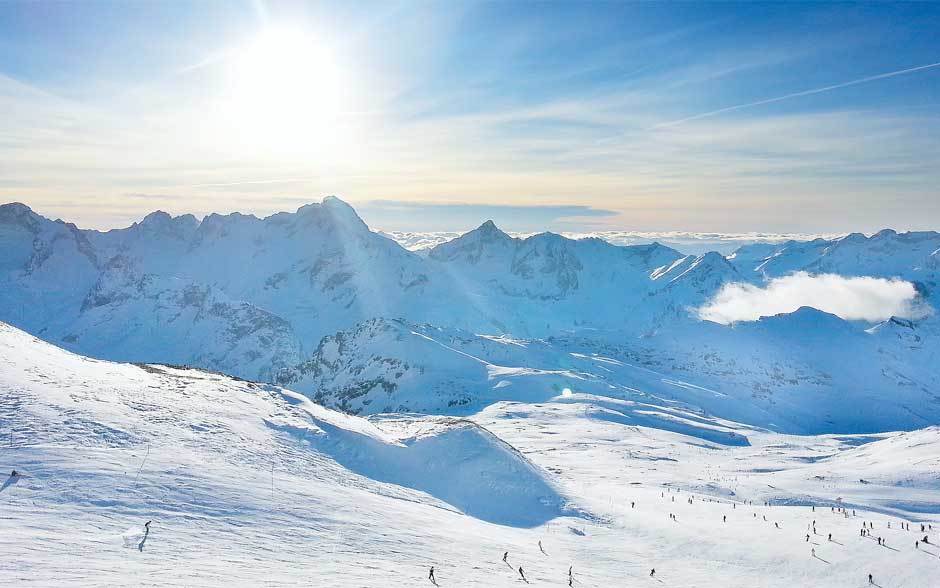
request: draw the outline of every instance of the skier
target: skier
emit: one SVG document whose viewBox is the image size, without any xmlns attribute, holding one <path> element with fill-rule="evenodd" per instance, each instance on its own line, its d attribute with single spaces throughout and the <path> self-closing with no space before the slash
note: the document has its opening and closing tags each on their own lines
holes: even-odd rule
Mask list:
<svg viewBox="0 0 940 588">
<path fill-rule="evenodd" d="M 523 568 L 521 566 L 518 568 L 518 572 L 522 580 L 527 582 L 527 581 L 524 574 Z"/>
<path fill-rule="evenodd" d="M 727 515 L 723 516 L 723 522 L 726 522 L 727 518 L 726 516 Z"/>
<path fill-rule="evenodd" d="M 543 554 L 547 555 L 547 554 L 544 550 L 543 545 L 542 547 L 542 543 L 539 539 L 538 544 L 538 546 L 540 550 Z"/>
<path fill-rule="evenodd" d="M 631 504 L 631 508 L 635 508 L 635 501 L 632 501 Z"/>
<path fill-rule="evenodd" d="M 17 471 L 14 468 L 11 473 L 11 477 L 14 478 L 19 475 Z"/>
<path fill-rule="evenodd" d="M 650 573 L 650 577 L 654 577 L 656 572 L 655 568 L 653 568 Z"/>
<path fill-rule="evenodd" d="M 505 563 L 509 563 L 507 561 L 508 555 L 508 551 L 506 551 L 503 556 L 501 560 Z"/>
<path fill-rule="evenodd" d="M 873 578 L 872 574 L 869 574 L 868 577 L 868 583 L 870 584 L 874 584 L 873 579 Z"/>
<path fill-rule="evenodd" d="M 915 549 L 919 549 L 919 541 L 915 540 Z"/>
<path fill-rule="evenodd" d="M 832 535 L 830 532 L 828 535 L 828 541 L 832 542 Z"/>
<path fill-rule="evenodd" d="M 811 554 L 815 559 L 816 555 L 815 552 L 815 548 L 812 548 L 811 550 Z"/>
<path fill-rule="evenodd" d="M 436 580 L 434 572 L 434 568 L 432 565 L 430 568 L 428 579 L 434 584 L 436 584 Z"/>
<path fill-rule="evenodd" d="M 805 541 L 808 542 L 809 542 L 810 538 L 810 535 L 808 534 L 807 533 Z"/>
<path fill-rule="evenodd" d="M 773 523 L 775 524 L 775 528 L 779 529 L 779 523 L 777 522 Z"/>
</svg>

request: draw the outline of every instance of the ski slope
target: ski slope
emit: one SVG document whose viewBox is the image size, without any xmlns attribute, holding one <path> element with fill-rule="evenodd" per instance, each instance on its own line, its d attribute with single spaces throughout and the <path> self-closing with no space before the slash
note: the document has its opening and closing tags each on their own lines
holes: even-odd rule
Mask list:
<svg viewBox="0 0 940 588">
<path fill-rule="evenodd" d="M 940 431 L 934 428 L 904 433 L 812 436 L 781 435 L 710 417 L 709 423 L 747 437 L 747 444 L 728 444 L 628 421 L 638 408 L 603 395 L 573 393 L 533 402 L 498 402 L 462 418 L 399 414 L 362 418 L 332 411 L 286 389 L 191 369 L 112 363 L 74 355 L 0 323 L 0 472 L 19 471 L 0 486 L 0 573 L 10 586 L 107 585 L 424 586 L 433 564 L 439 586 L 520 586 L 519 565 L 532 585 L 567 585 L 567 567 L 573 566 L 574 586 L 864 586 L 869 572 L 882 587 L 928 587 L 940 570 L 940 479 Z M 888 546 L 858 535 L 862 520 L 871 521 Z M 933 525 L 929 545 L 914 550 L 921 522 Z M 839 499 L 858 514 L 846 518 L 829 510 Z M 815 518 L 818 534 L 805 541 L 807 526 Z M 901 531 L 902 520 L 918 531 Z"/>
</svg>

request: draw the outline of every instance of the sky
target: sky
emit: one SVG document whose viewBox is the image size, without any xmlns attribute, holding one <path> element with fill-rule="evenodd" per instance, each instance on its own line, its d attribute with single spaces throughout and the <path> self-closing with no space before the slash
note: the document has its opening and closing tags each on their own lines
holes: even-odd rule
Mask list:
<svg viewBox="0 0 940 588">
<path fill-rule="evenodd" d="M 0 202 L 22 201 L 41 214 L 91 228 L 124 227 L 157 208 L 175 214 L 237 211 L 266 216 L 335 194 L 355 206 L 371 226 L 393 230 L 460 230 L 494 217 L 506 230 L 569 230 L 841 232 L 940 229 L 940 4 L 527 2 L 212 2 L 0 2 Z"/>
</svg>

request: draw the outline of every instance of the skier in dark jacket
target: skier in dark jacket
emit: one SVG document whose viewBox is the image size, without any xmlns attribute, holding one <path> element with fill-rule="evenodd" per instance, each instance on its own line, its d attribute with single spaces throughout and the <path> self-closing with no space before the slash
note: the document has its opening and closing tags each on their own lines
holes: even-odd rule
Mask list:
<svg viewBox="0 0 940 588">
<path fill-rule="evenodd" d="M 524 574 L 523 568 L 520 566 L 519 565 L 518 572 L 520 576 L 523 581 L 527 581 Z"/>
<path fill-rule="evenodd" d="M 434 567 L 432 566 L 431 565 L 428 578 L 432 583 L 436 584 L 436 580 L 434 572 Z"/>
</svg>

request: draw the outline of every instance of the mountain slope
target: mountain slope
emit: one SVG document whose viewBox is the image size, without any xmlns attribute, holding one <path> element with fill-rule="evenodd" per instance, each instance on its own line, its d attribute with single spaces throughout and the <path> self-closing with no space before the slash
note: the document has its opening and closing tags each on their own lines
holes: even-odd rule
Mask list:
<svg viewBox="0 0 940 588">
<path fill-rule="evenodd" d="M 0 544 L 5 579 L 16 585 L 290 586 L 339 584 L 371 587 L 422 584 L 433 565 L 440 586 L 503 587 L 519 585 L 518 566 L 533 585 L 565 584 L 570 566 L 576 583 L 598 586 L 648 583 L 650 567 L 662 581 L 684 586 L 858 586 L 870 570 L 900 588 L 918 587 L 935 570 L 937 533 L 931 532 L 931 546 L 913 547 L 919 523 L 939 525 L 940 489 L 935 476 L 916 474 L 934 465 L 938 442 L 935 429 L 900 435 L 793 437 L 745 429 L 750 445 L 725 444 L 630 422 L 630 410 L 608 399 L 576 394 L 548 403 L 499 402 L 469 420 L 399 415 L 368 420 L 331 411 L 287 390 L 192 369 L 113 363 L 76 356 L 0 323 L 0 430 L 14 433 L 0 453 L 0 471 L 18 470 L 17 476 L 3 476 L 0 497 L 4 506 Z M 834 542 L 814 538 L 815 560 L 802 536 L 812 519 Z M 872 521 L 891 549 L 858 535 L 859 521 Z M 838 503 L 853 509 L 846 518 L 825 508 Z M 898 520 L 909 520 L 915 532 L 900 531 Z"/>
</svg>

